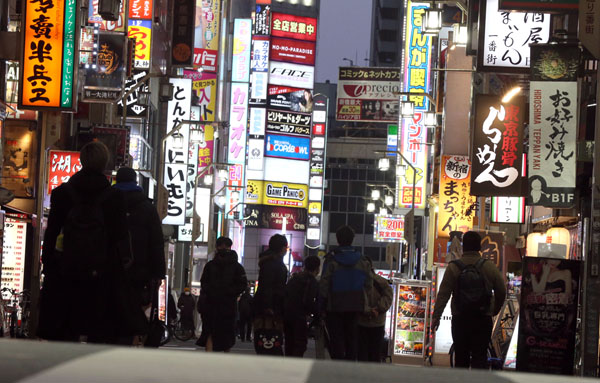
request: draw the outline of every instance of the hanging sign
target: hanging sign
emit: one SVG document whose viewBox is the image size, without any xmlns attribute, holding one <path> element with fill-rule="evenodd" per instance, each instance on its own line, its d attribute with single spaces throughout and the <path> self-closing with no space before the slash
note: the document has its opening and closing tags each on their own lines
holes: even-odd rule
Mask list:
<svg viewBox="0 0 600 383">
<path fill-rule="evenodd" d="M 200 72 L 193 70 L 184 70 L 184 77 L 192 79 L 192 87 L 193 91 L 192 104 L 199 107 L 199 121 L 207 121 L 211 122 L 215 120 L 216 103 L 217 95 L 217 75 L 214 73 L 204 71 Z"/>
<path fill-rule="evenodd" d="M 492 196 L 491 213 L 491 221 L 498 223 L 524 223 L 525 213 L 525 197 L 498 197 Z"/>
<path fill-rule="evenodd" d="M 126 101 L 127 105 L 127 117 L 136 117 L 140 118 L 145 117 L 148 107 L 146 104 L 142 104 L 139 100 L 140 93 L 144 92 L 149 93 L 148 79 L 146 79 L 143 84 L 136 88 L 128 97 Z M 124 92 L 127 92 L 135 87 L 148 73 L 147 71 L 134 71 L 131 77 L 126 80 L 125 85 Z M 121 99 L 117 100 L 118 110 L 118 115 L 122 117 L 123 111 L 123 103 Z"/>
<path fill-rule="evenodd" d="M 153 0 L 129 0 L 129 19 L 137 19 L 152 20 L 152 5 Z"/>
<path fill-rule="evenodd" d="M 129 20 L 128 29 L 128 37 L 135 39 L 134 58 L 134 68 L 139 69 L 150 69 L 151 45 L 152 21 L 148 20 Z"/>
<path fill-rule="evenodd" d="M 81 164 L 79 158 L 79 152 L 49 150 L 49 162 L 48 185 L 47 193 L 50 194 L 56 188 L 62 184 L 69 181 L 70 177 L 81 170 Z"/>
<path fill-rule="evenodd" d="M 77 49 L 75 45 L 76 35 L 78 5 L 76 0 L 25 0 L 22 37 L 23 41 L 23 56 L 21 62 L 21 75 L 19 81 L 19 108 L 26 109 L 55 108 L 65 110 L 72 110 L 76 104 L 73 99 L 76 97 L 75 76 Z"/>
<path fill-rule="evenodd" d="M 579 0 L 579 16 L 578 21 L 579 25 L 578 32 L 578 38 L 581 43 L 596 59 L 600 58 L 600 44 L 596 43 L 600 40 L 600 0 Z"/>
<path fill-rule="evenodd" d="M 467 156 L 452 156 L 442 155 L 440 182 L 438 224 L 438 229 L 437 236 L 442 237 L 449 238 L 452 231 L 457 231 L 468 232 L 473 226 L 473 219 L 476 215 L 477 199 L 470 194 L 471 169 L 471 163 Z"/>
<path fill-rule="evenodd" d="M 398 215 L 375 215 L 375 219 L 373 235 L 373 240 L 377 242 L 400 242 L 404 241 L 404 229 L 405 225 L 404 216 Z"/>
<path fill-rule="evenodd" d="M 125 39 L 122 34 L 114 34 L 100 33 L 98 43 L 99 50 L 96 61 L 96 65 L 85 69 L 84 101 L 89 102 L 115 103 L 122 91 L 125 71 L 124 62 L 124 45 Z"/>
</svg>

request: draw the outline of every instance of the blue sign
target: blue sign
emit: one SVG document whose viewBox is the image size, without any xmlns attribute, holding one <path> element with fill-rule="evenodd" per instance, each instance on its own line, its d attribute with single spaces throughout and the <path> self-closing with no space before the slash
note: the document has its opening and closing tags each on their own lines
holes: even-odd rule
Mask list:
<svg viewBox="0 0 600 383">
<path fill-rule="evenodd" d="M 310 139 L 306 137 L 275 135 L 267 135 L 265 154 L 265 156 L 290 159 L 299 160 L 309 160 Z"/>
</svg>

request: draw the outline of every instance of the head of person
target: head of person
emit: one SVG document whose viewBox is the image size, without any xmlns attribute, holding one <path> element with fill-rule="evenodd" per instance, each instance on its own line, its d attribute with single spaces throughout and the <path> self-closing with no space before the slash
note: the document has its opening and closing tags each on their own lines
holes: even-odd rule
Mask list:
<svg viewBox="0 0 600 383">
<path fill-rule="evenodd" d="M 288 244 L 287 240 L 285 236 L 280 234 L 275 234 L 270 238 L 269 243 L 269 250 L 275 254 L 281 256 L 282 256 L 286 253 L 288 248 Z"/>
<path fill-rule="evenodd" d="M 227 237 L 223 236 L 222 236 L 217 239 L 216 244 L 216 249 L 219 250 L 230 250 L 232 246 L 233 243 L 231 239 Z"/>
<path fill-rule="evenodd" d="M 471 252 L 475 251 L 477 252 L 481 250 L 481 238 L 479 234 L 473 231 L 469 231 L 464 234 L 463 239 L 463 252 Z"/>
<path fill-rule="evenodd" d="M 185 289 L 184 287 L 184 294 L 186 295 L 190 295 L 191 293 L 190 288 L 186 287 Z"/>
<path fill-rule="evenodd" d="M 132 168 L 128 167 L 122 167 L 117 171 L 116 178 L 116 183 L 133 183 L 137 184 L 137 177 L 136 173 Z"/>
<path fill-rule="evenodd" d="M 89 170 L 94 171 L 100 173 L 104 172 L 108 163 L 110 155 L 109 151 L 105 144 L 99 141 L 93 141 L 86 144 L 81 148 L 80 153 L 80 160 L 83 170 Z"/>
<path fill-rule="evenodd" d="M 341 227 L 336 231 L 336 236 L 339 246 L 351 246 L 354 239 L 355 233 L 353 229 L 349 226 L 345 225 Z"/>
<path fill-rule="evenodd" d="M 311 255 L 304 259 L 304 269 L 308 272 L 316 276 L 319 272 L 320 264 L 321 262 L 319 257 L 315 255 Z"/>
</svg>

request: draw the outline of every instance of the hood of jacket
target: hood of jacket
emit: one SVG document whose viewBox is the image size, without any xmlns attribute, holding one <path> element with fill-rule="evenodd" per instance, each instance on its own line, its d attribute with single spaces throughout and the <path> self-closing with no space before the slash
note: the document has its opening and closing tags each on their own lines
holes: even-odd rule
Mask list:
<svg viewBox="0 0 600 383">
<path fill-rule="evenodd" d="M 276 254 L 272 251 L 272 250 L 268 249 L 267 250 L 259 255 L 259 267 L 261 267 L 265 264 L 271 262 L 283 263 L 283 257 Z"/>
<path fill-rule="evenodd" d="M 133 182 L 129 183 L 130 182 L 120 183 L 114 185 L 113 188 L 123 191 L 124 198 L 128 207 L 133 207 L 137 205 L 142 202 L 149 201 L 144 192 L 143 193 L 143 189 Z"/>
<path fill-rule="evenodd" d="M 238 257 L 237 253 L 233 250 L 218 250 L 215 254 L 213 261 L 216 263 L 227 264 L 233 263 L 237 263 L 238 261 Z"/>
<path fill-rule="evenodd" d="M 110 187 L 110 184 L 105 175 L 101 173 L 88 169 L 82 169 L 71 177 L 68 182 L 71 185 L 78 191 L 84 194 L 91 193 L 95 193 L 108 187 Z"/>
<path fill-rule="evenodd" d="M 113 187 L 122 191 L 127 192 L 132 192 L 134 191 L 143 192 L 143 189 L 136 182 L 132 181 L 128 182 L 122 182 L 116 183 Z"/>
<path fill-rule="evenodd" d="M 333 256 L 334 260 L 340 264 L 347 266 L 353 266 L 361 259 L 361 254 L 354 249 L 353 247 L 349 246 L 344 246 L 336 249 Z"/>
</svg>

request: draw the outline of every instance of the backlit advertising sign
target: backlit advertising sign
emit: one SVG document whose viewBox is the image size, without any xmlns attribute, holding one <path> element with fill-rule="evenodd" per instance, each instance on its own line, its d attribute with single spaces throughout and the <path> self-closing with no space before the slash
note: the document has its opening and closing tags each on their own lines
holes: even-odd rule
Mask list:
<svg viewBox="0 0 600 383">
<path fill-rule="evenodd" d="M 82 167 L 79 158 L 80 152 L 67 151 L 49 150 L 49 156 L 48 187 L 47 192 L 49 194 L 56 188 L 62 184 L 69 181 L 70 177 L 79 171 Z"/>
<path fill-rule="evenodd" d="M 250 104 L 260 104 L 264 105 L 267 101 L 268 80 L 269 76 L 268 72 L 251 72 L 251 95 Z"/>
<path fill-rule="evenodd" d="M 296 184 L 280 182 L 265 181 L 263 188 L 263 204 L 267 205 L 282 206 L 286 206 L 306 208 L 307 206 L 307 186 L 304 184 Z"/>
<path fill-rule="evenodd" d="M 128 29 L 128 38 L 135 38 L 134 63 L 134 68 L 139 69 L 146 69 L 150 68 L 151 37 L 152 29 L 152 20 L 129 20 Z"/>
<path fill-rule="evenodd" d="M 294 136 L 288 136 L 272 134 L 267 134 L 265 152 L 265 156 L 297 160 L 309 160 L 309 155 L 310 139 L 306 137 Z"/>
<path fill-rule="evenodd" d="M 2 268 L 2 275 L 0 288 L 7 288 L 15 290 L 20 293 L 24 287 L 24 276 L 26 255 L 27 237 L 27 223 L 23 221 L 7 217 L 4 220 L 3 231 Z M 9 292 L 2 292 L 0 298 L 5 299 L 12 298 Z"/>
<path fill-rule="evenodd" d="M 221 1 L 215 0 L 211 1 L 201 0 L 196 0 L 194 46 L 194 67 L 199 67 L 206 71 L 216 72 L 218 60 L 219 39 L 220 25 L 220 9 Z"/>
<path fill-rule="evenodd" d="M 398 215 L 375 215 L 375 220 L 373 236 L 374 241 L 379 242 L 400 242 L 404 241 L 404 216 Z"/>
<path fill-rule="evenodd" d="M 282 37 L 308 41 L 316 41 L 317 35 L 317 19 L 315 18 L 298 16 L 274 12 L 272 14 L 271 35 L 277 37 Z"/>
<path fill-rule="evenodd" d="M 194 70 L 184 70 L 184 77 L 192 79 L 193 98 L 192 101 L 194 105 L 199 107 L 198 114 L 198 121 L 204 121 L 211 122 L 215 120 L 216 103 L 217 95 L 217 74 L 203 71 L 201 72 Z"/>
<path fill-rule="evenodd" d="M 153 16 L 152 11 L 152 6 L 153 0 L 129 0 L 129 19 L 137 19 L 152 20 Z"/>
<path fill-rule="evenodd" d="M 270 35 L 271 15 L 271 6 L 267 4 L 257 4 L 255 11 L 254 22 L 253 35 L 261 35 L 266 36 Z"/>
<path fill-rule="evenodd" d="M 250 170 L 255 170 L 259 171 L 263 170 L 264 166 L 264 152 L 265 142 L 264 138 L 257 138 L 259 139 L 250 138 L 248 141 L 248 159 L 247 168 Z"/>
<path fill-rule="evenodd" d="M 250 109 L 249 132 L 250 135 L 257 136 L 264 136 L 265 130 L 267 111 L 265 108 L 258 108 L 254 107 Z"/>
<path fill-rule="evenodd" d="M 19 82 L 19 108 L 23 109 L 56 108 L 54 109 L 72 110 L 75 104 L 73 100 L 76 96 L 75 87 L 77 60 L 76 61 L 77 17 L 78 5 L 76 0 L 49 0 L 41 2 L 37 0 L 24 0 L 24 9 L 22 38 L 23 42 L 23 54 Z"/>
<path fill-rule="evenodd" d="M 267 72 L 269 68 L 269 49 L 270 43 L 268 37 L 258 36 L 252 36 L 252 54 L 251 67 L 252 71 L 261 72 Z"/>
<path fill-rule="evenodd" d="M 297 135 L 308 136 L 310 135 L 311 127 L 311 114 L 306 114 L 267 110 L 267 124 L 266 128 L 267 132 L 272 133 Z"/>
<path fill-rule="evenodd" d="M 232 83 L 230 110 L 230 116 L 229 114 L 230 124 L 228 142 L 228 163 L 233 164 L 239 164 L 243 165 L 245 163 L 246 145 L 247 119 L 248 83 Z"/>
<path fill-rule="evenodd" d="M 233 52 L 232 65 L 232 81 L 243 82 L 249 82 L 250 70 L 250 64 L 251 46 L 252 42 L 251 37 L 251 19 L 235 19 L 234 24 Z"/>
<path fill-rule="evenodd" d="M 264 179 L 275 180 L 300 184 L 308 184 L 308 175 L 310 167 L 309 166 L 310 161 L 302 161 L 279 158 L 271 157 L 265 157 L 264 174 Z"/>
<path fill-rule="evenodd" d="M 294 64 L 290 63 L 271 61 L 270 63 L 269 78 L 269 84 L 276 85 L 280 85 L 300 88 L 305 89 L 313 89 L 314 85 L 314 67 L 312 66 Z"/>
<path fill-rule="evenodd" d="M 271 40 L 270 60 L 289 62 L 306 65 L 315 65 L 315 58 L 316 48 L 314 42 L 286 39 L 273 37 Z"/>
<path fill-rule="evenodd" d="M 268 85 L 268 91 L 267 104 L 269 108 L 305 113 L 310 113 L 313 109 L 313 96 L 311 91 L 307 89 L 302 89 L 291 87 Z"/>
<path fill-rule="evenodd" d="M 470 196 L 471 168 L 471 163 L 467 156 L 452 156 L 444 155 L 442 157 L 441 166 L 439 198 L 438 227 L 437 236 L 442 237 L 449 238 L 452 231 L 459 231 L 466 232 L 472 229 L 473 225 L 473 219 L 476 214 L 476 197 Z"/>
<path fill-rule="evenodd" d="M 491 222 L 504 223 L 524 223 L 525 215 L 525 197 L 498 197 L 492 196 L 491 213 Z"/>
</svg>

